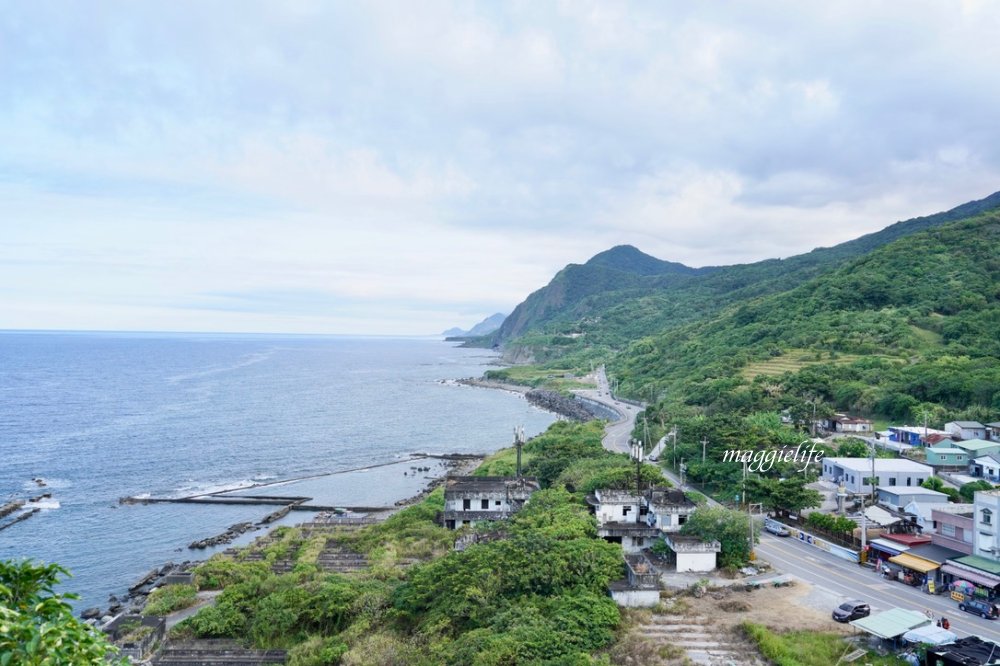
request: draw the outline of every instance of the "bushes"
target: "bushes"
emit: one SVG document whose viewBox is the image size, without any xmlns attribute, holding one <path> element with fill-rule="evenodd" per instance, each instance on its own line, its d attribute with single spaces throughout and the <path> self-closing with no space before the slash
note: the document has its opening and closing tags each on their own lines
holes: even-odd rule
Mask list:
<svg viewBox="0 0 1000 666">
<path fill-rule="evenodd" d="M 157 616 L 166 615 L 172 612 L 189 607 L 197 601 L 197 588 L 193 585 L 169 585 L 158 588 L 151 593 L 143 610 L 143 615 Z"/>
</svg>

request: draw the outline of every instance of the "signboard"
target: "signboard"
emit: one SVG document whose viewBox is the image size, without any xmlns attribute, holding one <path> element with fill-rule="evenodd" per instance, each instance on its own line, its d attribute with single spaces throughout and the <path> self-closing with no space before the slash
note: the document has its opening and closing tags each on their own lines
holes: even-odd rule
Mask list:
<svg viewBox="0 0 1000 666">
<path fill-rule="evenodd" d="M 962 603 L 965 599 L 965 595 L 958 591 L 954 590 L 950 592 L 951 599 Z"/>
<path fill-rule="evenodd" d="M 927 584 L 929 594 L 936 594 L 935 589 L 935 583 L 933 580 L 929 580 Z"/>
</svg>

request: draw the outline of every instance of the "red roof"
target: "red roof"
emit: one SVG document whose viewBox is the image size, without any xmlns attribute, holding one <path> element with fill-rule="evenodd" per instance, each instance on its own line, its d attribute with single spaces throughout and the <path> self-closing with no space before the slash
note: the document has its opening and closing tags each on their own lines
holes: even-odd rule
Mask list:
<svg viewBox="0 0 1000 666">
<path fill-rule="evenodd" d="M 948 435 L 939 434 L 935 433 L 927 436 L 923 438 L 925 442 L 932 445 L 947 440 L 952 440 L 952 436 Z"/>
<path fill-rule="evenodd" d="M 931 537 L 905 534 L 883 534 L 882 537 L 909 546 L 913 546 L 922 544 L 931 543 Z"/>
</svg>

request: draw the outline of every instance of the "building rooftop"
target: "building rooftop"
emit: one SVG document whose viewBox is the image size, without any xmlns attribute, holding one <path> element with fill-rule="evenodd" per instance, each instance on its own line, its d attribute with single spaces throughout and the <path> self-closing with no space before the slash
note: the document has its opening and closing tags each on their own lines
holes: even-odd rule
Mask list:
<svg viewBox="0 0 1000 666">
<path fill-rule="evenodd" d="M 938 446 L 931 449 L 937 454 L 952 454 L 950 455 L 966 454 L 969 452 L 964 449 L 951 446 Z"/>
<path fill-rule="evenodd" d="M 1000 455 L 994 453 L 990 453 L 982 456 L 975 457 L 973 462 L 977 464 L 987 464 L 991 463 L 996 464 L 1000 464 Z"/>
<path fill-rule="evenodd" d="M 980 423 L 976 421 L 954 421 L 949 423 L 945 425 L 955 425 L 961 428 L 972 429 L 980 429 L 985 427 L 984 424 Z"/>
<path fill-rule="evenodd" d="M 898 496 L 903 495 L 917 495 L 931 497 L 938 497 L 947 498 L 947 494 L 920 486 L 878 486 L 877 491 Z"/>
<path fill-rule="evenodd" d="M 632 491 L 628 490 L 612 489 L 598 489 L 594 491 L 595 498 L 602 503 L 625 503 L 634 504 L 639 502 L 639 496 Z"/>
<path fill-rule="evenodd" d="M 904 544 L 912 548 L 919 545 L 930 543 L 931 541 L 930 537 L 907 534 L 883 534 L 882 538 Z"/>
<path fill-rule="evenodd" d="M 986 449 L 1000 447 L 1000 442 L 993 442 L 980 439 L 972 439 L 955 442 L 955 446 L 970 452 L 977 452 Z"/>
<path fill-rule="evenodd" d="M 951 435 L 946 431 L 931 428 L 927 428 L 920 426 L 911 426 L 905 425 L 903 426 L 889 426 L 889 430 L 893 432 L 893 430 L 902 432 L 915 433 L 924 436 L 934 434 Z"/>
<path fill-rule="evenodd" d="M 915 472 L 933 474 L 933 469 L 929 466 L 907 459 L 899 458 L 874 458 L 875 472 Z M 824 457 L 821 462 L 834 464 L 860 474 L 872 471 L 872 458 Z"/>
<path fill-rule="evenodd" d="M 1000 562 L 995 561 L 987 558 L 975 555 L 968 555 L 963 557 L 955 558 L 955 562 L 996 575 L 1000 575 Z"/>
<path fill-rule="evenodd" d="M 907 553 L 939 564 L 944 564 L 947 560 L 962 557 L 966 554 L 940 545 L 932 543 L 930 544 L 924 544 L 915 546 L 908 550 Z"/>
<path fill-rule="evenodd" d="M 651 504 L 654 506 L 679 506 L 692 507 L 696 506 L 694 502 L 689 499 L 682 490 L 674 488 L 653 488 L 650 494 Z"/>
<path fill-rule="evenodd" d="M 540 485 L 536 477 L 500 477 L 478 476 L 447 476 L 445 484 L 445 493 L 491 493 L 512 491 L 533 492 L 540 489 Z"/>
<path fill-rule="evenodd" d="M 974 513 L 974 504 L 964 503 L 950 503 L 948 504 L 936 505 L 932 507 L 932 513 L 936 512 L 945 513 L 956 515 L 963 515 L 968 514 L 970 515 Z"/>
</svg>

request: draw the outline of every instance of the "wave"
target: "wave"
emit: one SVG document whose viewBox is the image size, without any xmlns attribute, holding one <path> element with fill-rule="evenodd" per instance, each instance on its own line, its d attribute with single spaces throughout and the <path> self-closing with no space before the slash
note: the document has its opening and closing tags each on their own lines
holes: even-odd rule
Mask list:
<svg viewBox="0 0 1000 666">
<path fill-rule="evenodd" d="M 186 381 L 229 372 L 253 365 L 265 361 L 275 354 L 276 348 L 272 348 L 264 351 L 252 353 L 247 355 L 235 363 L 224 366 L 214 366 L 203 370 L 171 376 L 166 379 L 169 384 L 177 384 Z"/>
<path fill-rule="evenodd" d="M 61 505 L 59 501 L 52 499 L 42 499 L 44 500 L 30 501 L 25 504 L 25 508 L 35 508 L 43 510 L 56 510 L 61 508 Z"/>
<path fill-rule="evenodd" d="M 257 485 L 252 479 L 242 479 L 237 481 L 196 482 L 176 488 L 174 492 L 174 497 L 184 497 L 208 495 L 248 488 Z"/>
</svg>

